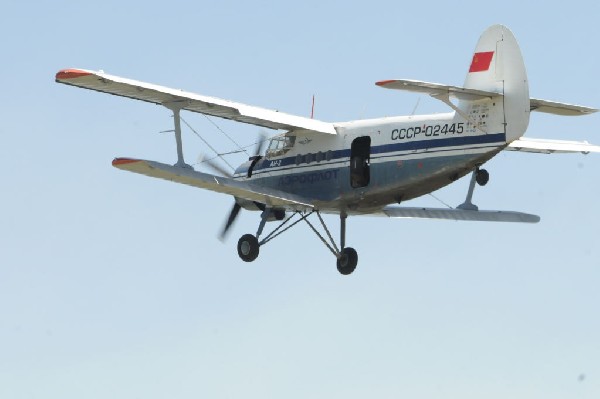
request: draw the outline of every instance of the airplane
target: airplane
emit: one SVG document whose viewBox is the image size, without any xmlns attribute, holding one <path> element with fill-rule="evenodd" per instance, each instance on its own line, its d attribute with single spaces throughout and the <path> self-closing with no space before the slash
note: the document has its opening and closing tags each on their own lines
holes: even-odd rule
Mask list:
<svg viewBox="0 0 600 399">
<path fill-rule="evenodd" d="M 378 87 L 426 94 L 446 104 L 452 111 L 439 114 L 400 116 L 332 123 L 110 75 L 103 72 L 81 69 L 62 69 L 56 75 L 55 82 L 158 104 L 173 112 L 177 162 L 173 165 L 143 159 L 115 158 L 111 164 L 119 169 L 231 195 L 235 201 L 220 236 L 224 238 L 241 209 L 262 212 L 256 233 L 244 234 L 237 243 L 238 256 L 247 263 L 257 259 L 261 247 L 303 220 L 335 256 L 337 269 L 343 275 L 351 275 L 358 263 L 358 251 L 346 245 L 346 218 L 355 215 L 373 215 L 397 218 L 426 218 L 473 221 L 537 223 L 541 219 L 538 215 L 509 211 L 480 210 L 472 201 L 475 184 L 483 186 L 489 181 L 489 173 L 481 166 L 504 150 L 537 153 L 598 153 L 600 147 L 586 142 L 537 139 L 523 137 L 528 125 L 531 111 L 567 116 L 587 115 L 599 111 L 591 107 L 530 98 L 526 71 L 519 46 L 512 32 L 505 26 L 495 24 L 483 32 L 477 43 L 463 87 L 405 79 L 376 81 Z M 183 160 L 180 113 L 183 109 L 189 111 L 282 131 L 271 138 L 265 154 L 259 144 L 256 154 L 230 174 L 221 170 L 217 175 L 197 171 Z M 455 208 L 433 208 L 407 207 L 400 204 L 448 185 L 470 173 L 471 177 L 465 202 Z M 320 214 L 337 214 L 340 219 L 339 247 Z M 266 222 L 280 221 L 270 234 L 262 236 Z M 321 231 L 307 217 L 317 215 Z"/>
</svg>

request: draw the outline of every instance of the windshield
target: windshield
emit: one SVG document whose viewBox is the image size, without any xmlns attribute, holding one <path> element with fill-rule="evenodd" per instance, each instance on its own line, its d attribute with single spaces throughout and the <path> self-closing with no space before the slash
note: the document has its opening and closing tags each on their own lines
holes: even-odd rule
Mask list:
<svg viewBox="0 0 600 399">
<path fill-rule="evenodd" d="M 293 146 L 295 142 L 295 136 L 280 136 L 272 138 L 270 142 L 268 148 L 265 155 L 269 158 L 280 156 L 284 154 L 290 150 Z"/>
</svg>

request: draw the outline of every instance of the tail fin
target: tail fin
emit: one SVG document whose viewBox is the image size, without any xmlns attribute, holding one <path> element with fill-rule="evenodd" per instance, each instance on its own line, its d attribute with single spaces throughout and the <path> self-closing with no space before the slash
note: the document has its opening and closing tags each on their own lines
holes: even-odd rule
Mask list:
<svg viewBox="0 0 600 399">
<path fill-rule="evenodd" d="M 507 27 L 500 25 L 493 25 L 482 34 L 477 44 L 469 70 L 464 84 L 464 88 L 500 93 L 504 95 L 490 99 L 471 101 L 461 99 L 459 108 L 482 126 L 489 132 L 504 132 L 506 136 L 506 142 L 511 142 L 522 136 L 528 127 L 530 111 L 530 104 L 529 91 L 526 71 L 522 56 L 517 42 L 511 31 Z"/>
</svg>

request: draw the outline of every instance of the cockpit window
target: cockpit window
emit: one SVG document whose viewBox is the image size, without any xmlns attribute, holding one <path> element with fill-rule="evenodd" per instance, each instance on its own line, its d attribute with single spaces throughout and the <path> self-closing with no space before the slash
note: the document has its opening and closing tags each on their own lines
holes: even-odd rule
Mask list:
<svg viewBox="0 0 600 399">
<path fill-rule="evenodd" d="M 296 136 L 278 136 L 271 139 L 266 154 L 267 158 L 271 158 L 281 156 L 288 152 L 294 145 Z"/>
</svg>

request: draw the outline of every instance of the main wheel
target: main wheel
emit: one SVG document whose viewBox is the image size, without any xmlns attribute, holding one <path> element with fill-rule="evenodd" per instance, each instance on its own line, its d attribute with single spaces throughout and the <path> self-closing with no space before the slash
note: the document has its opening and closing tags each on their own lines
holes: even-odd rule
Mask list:
<svg viewBox="0 0 600 399">
<path fill-rule="evenodd" d="M 357 265 L 358 259 L 357 251 L 350 247 L 347 247 L 342 250 L 340 258 L 338 258 L 337 263 L 337 268 L 339 272 L 343 275 L 348 275 L 352 273 L 355 269 Z"/>
<path fill-rule="evenodd" d="M 479 169 L 476 173 L 476 182 L 481 186 L 485 186 L 488 182 L 490 177 L 488 171 L 484 169 Z"/>
<path fill-rule="evenodd" d="M 239 239 L 237 247 L 238 254 L 241 259 L 246 262 L 252 262 L 258 257 L 259 253 L 259 244 L 257 239 L 254 235 L 250 234 L 245 234 Z"/>
</svg>

